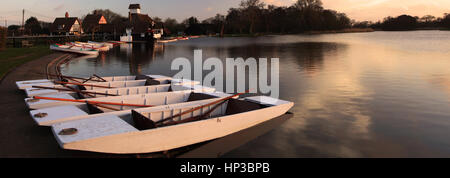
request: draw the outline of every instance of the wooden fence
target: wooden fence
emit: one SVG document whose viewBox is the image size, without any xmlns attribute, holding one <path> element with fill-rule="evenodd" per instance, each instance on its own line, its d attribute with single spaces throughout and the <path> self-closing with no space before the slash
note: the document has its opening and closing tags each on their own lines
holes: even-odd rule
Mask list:
<svg viewBox="0 0 450 178">
<path fill-rule="evenodd" d="M 7 28 L 1 27 L 0 28 L 0 51 L 4 50 L 6 48 L 7 34 Z"/>
</svg>

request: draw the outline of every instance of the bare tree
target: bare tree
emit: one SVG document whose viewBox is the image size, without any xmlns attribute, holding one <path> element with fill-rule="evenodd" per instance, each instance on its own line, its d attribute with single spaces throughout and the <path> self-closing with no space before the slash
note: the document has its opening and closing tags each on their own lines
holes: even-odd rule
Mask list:
<svg viewBox="0 0 450 178">
<path fill-rule="evenodd" d="M 261 11 L 265 6 L 265 4 L 259 0 L 243 0 L 242 2 L 241 0 L 240 6 L 248 20 L 250 22 L 249 33 L 252 34 L 257 18 Z"/>
</svg>

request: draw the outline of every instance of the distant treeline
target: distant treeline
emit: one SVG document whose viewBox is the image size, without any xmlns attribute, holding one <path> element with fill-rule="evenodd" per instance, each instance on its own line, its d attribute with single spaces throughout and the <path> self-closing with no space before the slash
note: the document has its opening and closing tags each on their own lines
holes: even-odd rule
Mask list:
<svg viewBox="0 0 450 178">
<path fill-rule="evenodd" d="M 214 17 L 209 18 L 201 22 L 195 17 L 191 17 L 179 24 L 175 19 L 165 19 L 164 24 L 169 32 L 177 32 L 184 28 L 186 33 L 192 35 L 215 33 L 240 34 L 271 33 L 299 33 L 307 31 L 339 30 L 351 27 L 351 20 L 343 13 L 339 13 L 333 10 L 323 8 L 321 0 L 299 0 L 289 7 L 282 7 L 271 5 L 267 5 L 260 0 L 242 0 L 239 7 L 235 8 L 230 8 L 227 15 L 218 14 Z"/>
<path fill-rule="evenodd" d="M 403 15 L 396 17 L 386 17 L 383 21 L 375 22 L 366 21 L 360 22 L 356 22 L 352 20 L 345 14 L 332 10 L 323 8 L 321 0 L 298 0 L 290 6 L 283 6 L 267 5 L 260 0 L 242 0 L 239 7 L 230 8 L 226 15 L 217 14 L 216 16 L 200 21 L 195 17 L 190 17 L 180 22 L 172 18 L 162 19 L 158 17 L 152 17 L 157 24 L 157 28 L 163 28 L 167 35 L 178 35 L 183 34 L 192 35 L 215 34 L 264 34 L 273 33 L 280 34 L 309 32 L 354 31 L 364 31 L 364 29 L 389 30 L 406 30 L 429 29 L 450 29 L 450 14 L 446 14 L 442 17 L 436 17 L 429 15 L 420 18 L 408 15 Z M 92 13 L 96 12 L 103 15 L 109 23 L 113 25 L 117 32 L 124 32 L 128 18 L 123 16 L 108 9 L 96 9 Z M 32 35 L 49 34 L 49 28 L 51 24 L 39 21 L 34 16 L 25 21 L 24 34 Z M 8 35 L 19 34 L 20 25 L 12 25 L 8 27 Z M 85 16 L 80 18 L 83 20 Z"/>
<path fill-rule="evenodd" d="M 387 17 L 382 21 L 374 23 L 368 21 L 362 22 L 354 23 L 353 27 L 358 28 L 371 28 L 380 30 L 393 31 L 409 30 L 428 29 L 450 29 L 450 14 L 445 13 L 443 17 L 435 17 L 431 15 L 428 15 L 421 17 L 407 15 L 403 15 L 396 17 Z"/>
</svg>

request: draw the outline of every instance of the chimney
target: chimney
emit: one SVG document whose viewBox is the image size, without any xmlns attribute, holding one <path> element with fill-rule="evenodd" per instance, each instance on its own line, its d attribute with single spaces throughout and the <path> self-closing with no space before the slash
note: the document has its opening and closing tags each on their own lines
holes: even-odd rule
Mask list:
<svg viewBox="0 0 450 178">
<path fill-rule="evenodd" d="M 69 13 L 67 11 L 65 14 L 65 18 L 69 18 Z"/>
<path fill-rule="evenodd" d="M 132 14 L 140 14 L 140 8 L 141 10 L 140 4 L 130 4 L 129 6 L 129 10 L 131 11 L 128 11 Z"/>
</svg>

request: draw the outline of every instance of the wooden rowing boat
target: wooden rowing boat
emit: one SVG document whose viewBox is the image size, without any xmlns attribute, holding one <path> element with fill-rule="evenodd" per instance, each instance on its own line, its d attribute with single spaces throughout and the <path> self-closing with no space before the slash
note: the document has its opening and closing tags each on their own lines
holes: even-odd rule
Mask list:
<svg viewBox="0 0 450 178">
<path fill-rule="evenodd" d="M 164 78 L 149 78 L 145 80 L 116 81 L 108 82 L 103 82 L 84 84 L 78 84 L 72 83 L 64 86 L 62 85 L 54 85 L 56 84 L 50 85 L 34 85 L 30 88 L 26 88 L 25 91 L 28 97 L 47 95 L 52 94 L 63 93 L 66 91 L 60 91 L 60 89 L 65 89 L 67 86 L 75 88 L 82 91 L 91 91 L 93 92 L 103 90 L 106 88 L 113 89 L 149 86 L 166 84 L 177 85 L 196 85 L 200 83 L 200 82 L 189 80 L 170 79 Z M 39 88 L 41 87 L 45 87 L 45 89 Z M 52 87 L 54 89 L 48 89 Z"/>
<path fill-rule="evenodd" d="M 81 42 L 75 41 L 77 42 L 71 42 L 66 44 L 80 47 L 95 49 L 101 51 L 108 51 L 110 48 L 107 46 L 106 45 L 97 43 Z"/>
<path fill-rule="evenodd" d="M 87 116 L 104 113 L 109 113 L 113 114 L 118 113 L 115 111 L 125 111 L 138 108 L 172 104 L 194 101 L 208 98 L 215 98 L 225 94 L 219 93 L 197 93 L 190 91 L 178 91 L 174 92 L 169 92 L 155 93 L 143 95 L 118 96 L 114 97 L 93 98 L 80 100 L 45 97 L 36 97 L 43 100 L 57 100 L 64 101 L 69 104 L 35 110 L 30 111 L 30 115 L 37 124 L 41 126 L 49 126 L 53 124 L 74 120 L 83 119 Z"/>
<path fill-rule="evenodd" d="M 107 98 L 111 99 L 115 96 L 122 96 L 122 98 L 131 97 L 134 95 L 144 97 L 149 94 L 168 92 L 174 91 L 177 92 L 204 92 L 206 93 L 215 92 L 215 88 L 205 87 L 198 85 L 190 86 L 192 85 L 181 85 L 178 87 L 172 87 L 171 84 L 167 84 L 163 85 L 158 85 L 138 87 L 121 88 L 113 89 L 107 89 L 92 91 L 87 90 L 80 94 L 74 91 L 66 90 L 68 92 L 63 92 L 54 94 L 44 95 L 39 96 L 54 98 L 74 100 L 88 100 L 94 98 L 100 98 L 108 96 L 111 96 Z M 35 110 L 36 109 L 41 109 L 58 106 L 71 105 L 76 105 L 79 103 L 50 100 L 46 100 L 30 98 L 26 98 L 25 101 L 29 109 Z M 90 94 L 91 97 L 86 97 L 83 93 Z"/>
<path fill-rule="evenodd" d="M 189 40 L 189 37 L 178 37 L 175 39 L 180 40 Z"/>
<path fill-rule="evenodd" d="M 122 81 L 141 80 L 147 76 L 147 77 L 154 78 L 162 80 L 163 79 L 173 79 L 170 77 L 159 75 L 151 75 L 129 76 L 114 76 L 100 77 L 94 74 L 89 78 L 85 78 L 69 76 L 62 75 L 61 77 L 66 78 L 70 81 L 73 82 L 86 83 L 101 82 Z M 53 85 L 56 80 L 52 79 L 38 79 L 40 80 L 36 80 L 20 81 L 16 82 L 16 86 L 20 89 L 23 90 L 27 88 L 31 88 L 33 86 L 40 85 L 45 86 L 49 85 Z M 61 76 L 49 74 L 51 75 L 50 76 L 56 77 L 60 77 Z"/>
<path fill-rule="evenodd" d="M 51 126 L 54 135 L 60 146 L 64 149 L 117 154 L 135 154 L 165 151 L 198 143 L 222 137 L 256 125 L 263 122 L 279 116 L 285 113 L 293 106 L 292 102 L 285 101 L 263 96 L 258 96 L 254 97 L 248 97 L 243 99 L 217 98 L 145 108 L 91 115 L 80 116 L 74 120 L 55 124 Z M 188 112 L 188 114 L 182 115 L 180 113 Z M 191 118 L 202 118 L 199 120 L 195 120 Z"/>
<path fill-rule="evenodd" d="M 89 44 L 103 45 L 106 46 L 111 49 L 112 47 L 113 49 L 114 45 L 113 43 L 104 42 L 100 42 L 88 41 Z"/>
<path fill-rule="evenodd" d="M 168 39 L 166 40 L 162 39 L 157 41 L 159 43 L 168 43 L 177 41 L 177 39 Z"/>
<path fill-rule="evenodd" d="M 50 45 L 50 49 L 53 50 L 57 51 L 73 53 L 89 55 L 98 55 L 99 50 L 94 49 L 90 48 L 81 47 L 79 46 L 66 45 L 52 44 L 54 45 Z"/>
</svg>

